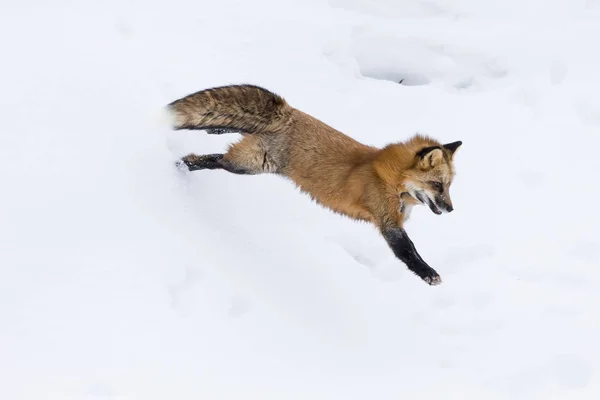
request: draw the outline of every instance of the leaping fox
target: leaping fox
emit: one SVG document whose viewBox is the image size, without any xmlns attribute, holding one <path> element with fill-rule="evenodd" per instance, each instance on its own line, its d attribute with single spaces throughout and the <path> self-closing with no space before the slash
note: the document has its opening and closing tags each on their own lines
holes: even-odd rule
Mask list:
<svg viewBox="0 0 600 400">
<path fill-rule="evenodd" d="M 440 275 L 422 259 L 403 227 L 414 205 L 425 204 L 436 214 L 453 211 L 449 190 L 455 174 L 453 161 L 456 150 L 462 145 L 461 141 L 443 144 L 429 137 L 417 134 L 408 140 L 378 148 L 362 144 L 313 117 L 289 105 L 284 98 L 264 88 L 252 85 L 231 85 L 202 90 L 172 102 L 167 106 L 175 130 L 185 129 L 206 130 L 209 134 L 240 133 L 243 139 L 229 147 L 225 154 L 186 155 L 177 164 L 186 166 L 190 171 L 206 169 L 221 169 L 237 174 L 252 174 L 271 173 L 288 178 L 318 203 L 333 211 L 357 220 L 367 221 L 375 225 L 397 258 L 404 262 L 409 269 L 430 285 L 441 284 Z"/>
</svg>

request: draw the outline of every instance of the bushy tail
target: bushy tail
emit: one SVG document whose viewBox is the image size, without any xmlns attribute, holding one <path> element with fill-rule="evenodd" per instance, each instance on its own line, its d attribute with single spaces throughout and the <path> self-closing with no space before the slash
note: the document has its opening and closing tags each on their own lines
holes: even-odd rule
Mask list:
<svg viewBox="0 0 600 400">
<path fill-rule="evenodd" d="M 290 125 L 292 109 L 283 98 L 261 87 L 250 85 L 230 85 L 203 90 L 174 101 L 167 106 L 174 118 L 173 124 L 174 129 L 207 129 L 220 128 L 241 131 L 247 133 L 281 133 L 286 131 Z"/>
</svg>

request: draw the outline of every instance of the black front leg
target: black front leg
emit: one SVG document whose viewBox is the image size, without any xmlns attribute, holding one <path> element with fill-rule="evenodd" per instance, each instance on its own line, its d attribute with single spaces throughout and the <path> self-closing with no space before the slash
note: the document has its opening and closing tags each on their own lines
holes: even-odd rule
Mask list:
<svg viewBox="0 0 600 400">
<path fill-rule="evenodd" d="M 437 285 L 441 283 L 441 278 L 438 273 L 425 262 L 418 253 L 414 245 L 403 228 L 395 227 L 393 228 L 383 229 L 382 233 L 388 244 L 393 251 L 396 257 L 406 264 L 409 269 L 430 285 Z"/>
</svg>

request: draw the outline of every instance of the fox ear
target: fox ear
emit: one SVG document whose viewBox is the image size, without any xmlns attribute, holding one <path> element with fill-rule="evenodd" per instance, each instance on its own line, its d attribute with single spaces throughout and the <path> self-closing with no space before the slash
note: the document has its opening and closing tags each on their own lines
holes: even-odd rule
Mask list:
<svg viewBox="0 0 600 400">
<path fill-rule="evenodd" d="M 422 170 L 427 170 L 436 166 L 440 164 L 443 158 L 443 153 L 441 149 L 437 146 L 429 146 L 431 147 L 426 147 L 417 152 L 417 156 L 419 157 L 418 165 Z"/>
<path fill-rule="evenodd" d="M 448 143 L 443 145 L 444 148 L 449 151 L 452 156 L 453 156 L 456 150 L 462 145 L 462 141 L 455 141 L 457 142 Z"/>
</svg>

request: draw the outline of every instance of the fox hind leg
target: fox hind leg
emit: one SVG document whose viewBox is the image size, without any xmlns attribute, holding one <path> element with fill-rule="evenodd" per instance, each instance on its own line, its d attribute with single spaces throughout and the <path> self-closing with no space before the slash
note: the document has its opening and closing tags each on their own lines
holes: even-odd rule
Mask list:
<svg viewBox="0 0 600 400">
<path fill-rule="evenodd" d="M 248 175 L 253 174 L 258 174 L 266 172 L 275 172 L 276 168 L 265 148 L 265 144 L 259 136 L 247 136 L 238 142 L 230 146 L 226 154 L 212 154 L 202 155 L 190 154 L 184 157 L 178 162 L 178 166 L 186 165 L 190 171 L 206 169 L 222 169 L 232 173 Z"/>
<path fill-rule="evenodd" d="M 206 131 L 207 134 L 218 135 L 230 133 L 242 133 L 240 130 L 232 128 L 207 128 Z"/>
<path fill-rule="evenodd" d="M 180 159 L 177 163 L 178 168 L 184 165 L 191 171 L 210 169 L 208 170 L 222 169 L 235 174 L 251 174 L 252 172 L 245 168 L 230 161 L 226 160 L 224 154 L 217 154 L 197 155 L 192 153 Z"/>
</svg>

